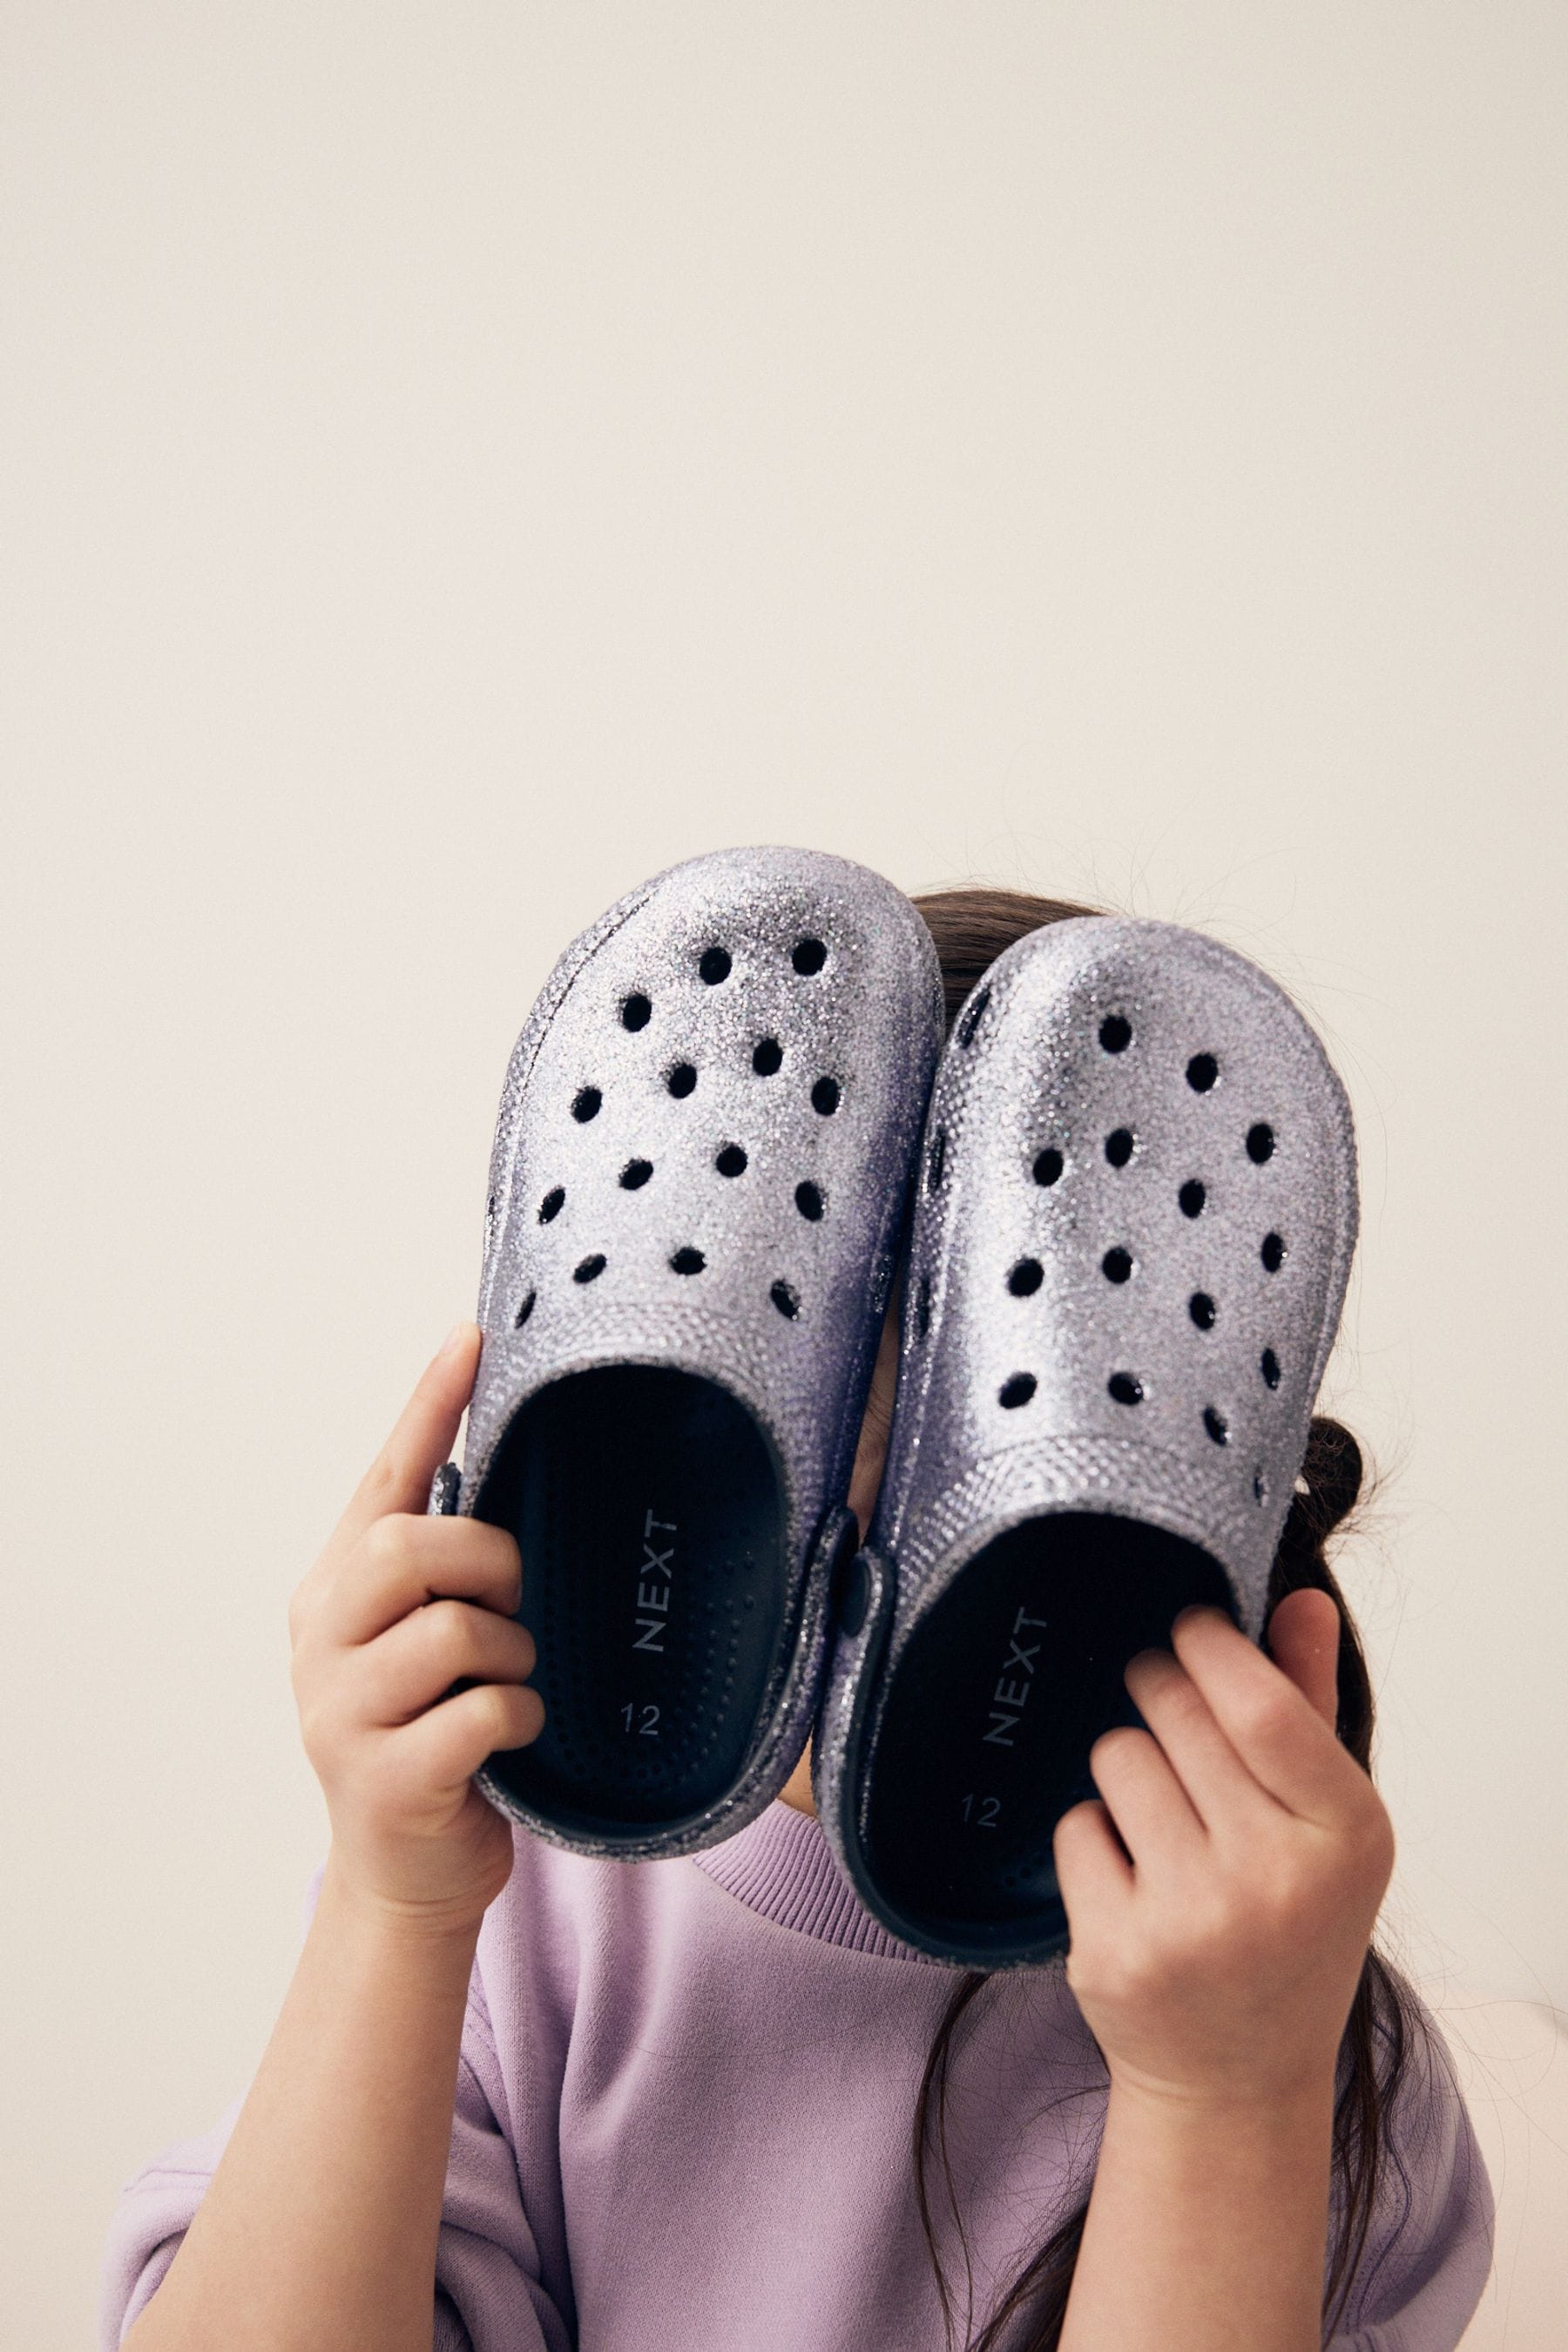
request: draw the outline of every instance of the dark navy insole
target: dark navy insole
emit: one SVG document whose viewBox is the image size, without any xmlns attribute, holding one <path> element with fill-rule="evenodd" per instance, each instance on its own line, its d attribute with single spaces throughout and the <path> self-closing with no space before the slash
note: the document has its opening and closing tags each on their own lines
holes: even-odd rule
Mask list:
<svg viewBox="0 0 1568 2352">
<path fill-rule="evenodd" d="M 696 1376 L 663 1368 L 618 1365 L 586 1370 L 552 1383 L 524 1405 L 504 1437 L 476 1503 L 476 1516 L 508 1528 L 519 1542 L 523 1576 L 518 1619 L 532 1632 L 539 1654 L 531 1682 L 544 1702 L 545 1726 L 531 1745 L 492 1754 L 489 1769 L 505 1788 L 558 1825 L 600 1835 L 694 1816 L 731 1789 L 753 1747 L 764 1688 L 787 1635 L 784 1497 L 772 1453 L 752 1416 L 730 1393 Z"/>
<path fill-rule="evenodd" d="M 1099 1794 L 1088 1769 L 1089 1749 L 1104 1730 L 1142 1721 L 1121 1678 L 1127 1663 L 1142 1647 L 1169 1647 L 1173 1620 L 1188 1603 L 1213 1602 L 1235 1619 L 1228 1581 L 1217 1563 L 1198 1547 L 1143 1523 L 1105 1514 L 1046 1515 L 1003 1533 L 964 1567 L 912 1633 L 890 1687 L 874 1757 L 866 1836 L 867 1857 L 878 1885 L 906 1919 L 934 1935 L 954 1936 L 978 1953 L 1067 1935 L 1050 1845 L 1055 1824 L 1070 1806 Z"/>
</svg>

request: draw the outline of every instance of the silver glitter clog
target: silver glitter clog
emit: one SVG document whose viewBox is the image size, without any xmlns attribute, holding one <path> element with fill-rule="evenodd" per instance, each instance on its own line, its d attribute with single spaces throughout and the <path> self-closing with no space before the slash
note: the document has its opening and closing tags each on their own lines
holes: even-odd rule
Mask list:
<svg viewBox="0 0 1568 2352">
<path fill-rule="evenodd" d="M 1068 1942 L 1050 1843 L 1061 1812 L 1096 1792 L 1087 1754 L 1104 1729 L 1142 1721 L 1121 1678 L 1139 1648 L 1167 1645 L 1174 1616 L 1190 1602 L 1215 1602 L 1260 1642 L 1269 1579 L 1343 1298 L 1357 1225 L 1355 1153 L 1348 1100 L 1318 1038 L 1279 988 L 1242 957 L 1184 928 L 1122 918 L 1076 918 L 1028 934 L 998 958 L 967 997 L 942 1053 L 928 1113 L 901 1324 L 900 1375 L 884 1479 L 867 1546 L 847 1576 L 813 1755 L 814 1793 L 826 1836 L 865 1904 L 896 1936 L 939 1959 L 989 1969 L 1046 1961 Z"/>
<path fill-rule="evenodd" d="M 931 936 L 910 902 L 876 873 L 833 855 L 760 846 L 704 856 L 669 868 L 618 901 L 560 958 L 512 1051 L 494 1134 L 478 1317 L 484 1334 L 462 1466 L 437 1471 L 428 1507 L 475 1515 L 514 1532 L 523 1561 L 520 1619 L 534 1634 L 545 1725 L 532 1744 L 492 1754 L 477 1780 L 496 1806 L 547 1841 L 583 1853 L 635 1860 L 689 1853 L 729 1837 L 775 1797 L 800 1756 L 820 1693 L 832 1580 L 855 1550 L 846 1496 L 943 1024 L 940 974 Z"/>
</svg>

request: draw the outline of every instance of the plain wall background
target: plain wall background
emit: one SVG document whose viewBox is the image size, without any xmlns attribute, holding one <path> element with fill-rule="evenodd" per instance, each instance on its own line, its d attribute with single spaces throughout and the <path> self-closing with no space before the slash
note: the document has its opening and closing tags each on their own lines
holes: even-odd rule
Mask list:
<svg viewBox="0 0 1568 2352">
<path fill-rule="evenodd" d="M 509 1048 L 556 952 L 626 887 L 682 856 L 756 839 L 832 847 L 915 888 L 984 877 L 1202 925 L 1268 966 L 1315 1019 L 1353 1095 L 1363 1150 L 1363 1238 L 1326 1393 L 1387 1475 L 1365 1530 L 1339 1559 L 1380 1691 L 1380 1777 L 1401 1841 L 1384 1936 L 1425 1984 L 1535 2007 L 1523 2056 L 1539 2078 L 1568 1991 L 1563 1709 L 1563 832 L 1567 15 L 1553 3 L 867 5 L 867 0 L 188 5 L 10 0 L 0 10 L 3 348 L 6 1435 L 6 2335 L 44 2348 L 89 2340 L 99 2249 L 118 2184 L 173 2137 L 205 2127 L 253 2074 L 296 1959 L 301 1894 L 327 1836 L 288 1685 L 287 1601 L 448 1324 L 474 1307 L 489 1134 Z"/>
</svg>

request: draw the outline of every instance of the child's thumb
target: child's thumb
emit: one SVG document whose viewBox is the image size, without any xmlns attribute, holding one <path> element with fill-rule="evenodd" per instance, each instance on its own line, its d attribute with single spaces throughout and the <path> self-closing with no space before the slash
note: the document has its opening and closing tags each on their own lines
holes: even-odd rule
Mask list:
<svg viewBox="0 0 1568 2352">
<path fill-rule="evenodd" d="M 470 1401 L 483 1334 L 478 1323 L 466 1320 L 454 1328 L 436 1357 L 427 1364 L 385 1443 L 361 1482 L 336 1531 L 337 1538 L 353 1540 L 375 1519 L 395 1512 L 426 1513 L 434 1473 L 449 1457 L 464 1410 Z"/>
</svg>

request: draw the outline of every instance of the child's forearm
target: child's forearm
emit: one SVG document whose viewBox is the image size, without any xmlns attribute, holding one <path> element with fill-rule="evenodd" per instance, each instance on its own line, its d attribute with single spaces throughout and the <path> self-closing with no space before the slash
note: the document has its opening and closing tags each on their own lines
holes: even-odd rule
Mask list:
<svg viewBox="0 0 1568 2352">
<path fill-rule="evenodd" d="M 1062 2334 L 1060 2352 L 1320 2352 L 1331 2155 L 1332 2080 L 1290 2101 L 1223 2107 L 1156 2100 L 1111 2089 L 1101 2147 Z"/>
<path fill-rule="evenodd" d="M 340 1891 L 329 1859 L 313 1919 L 277 2025 L 210 2185 L 167 2274 L 125 2340 L 133 2352 L 342 2352 L 345 2346 L 374 2346 L 377 2352 L 430 2352 L 436 2252 L 452 2127 L 459 2046 L 479 1922 L 464 1934 L 416 1934 L 354 1904 Z"/>
</svg>

